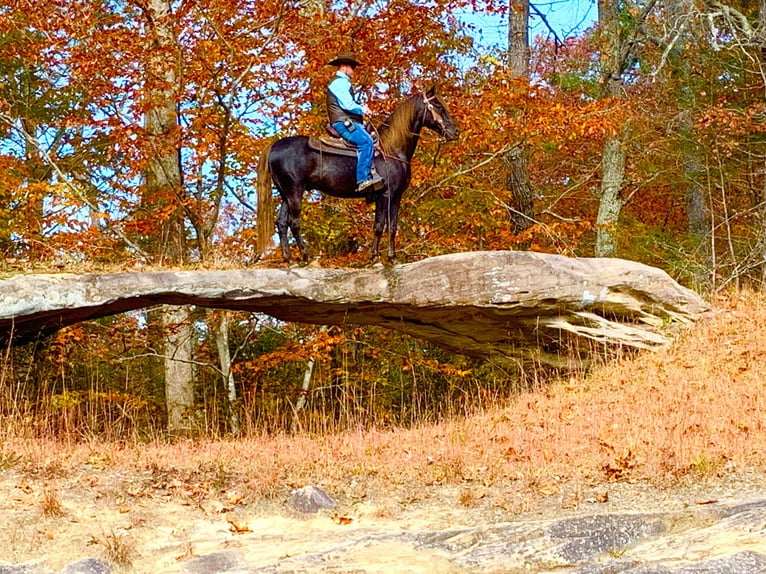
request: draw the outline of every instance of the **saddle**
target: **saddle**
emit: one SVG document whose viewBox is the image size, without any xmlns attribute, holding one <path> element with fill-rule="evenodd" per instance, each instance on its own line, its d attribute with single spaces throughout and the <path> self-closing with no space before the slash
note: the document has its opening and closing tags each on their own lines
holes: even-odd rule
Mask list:
<svg viewBox="0 0 766 574">
<path fill-rule="evenodd" d="M 348 143 L 340 137 L 322 136 L 309 136 L 308 144 L 310 148 L 327 154 L 347 156 L 357 158 L 357 148 Z"/>
<path fill-rule="evenodd" d="M 333 128 L 331 124 L 326 124 L 325 128 L 329 135 L 317 136 L 309 136 L 308 144 L 310 148 L 325 153 L 357 158 L 357 148 L 343 139 L 337 131 Z M 379 154 L 376 141 L 375 156 Z"/>
</svg>

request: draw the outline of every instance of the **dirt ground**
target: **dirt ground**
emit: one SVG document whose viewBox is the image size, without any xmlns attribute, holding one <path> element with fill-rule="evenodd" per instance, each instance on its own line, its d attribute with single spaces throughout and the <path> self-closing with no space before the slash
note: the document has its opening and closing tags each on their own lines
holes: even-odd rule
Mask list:
<svg viewBox="0 0 766 574">
<path fill-rule="evenodd" d="M 382 487 L 379 483 L 349 485 L 340 493 L 327 490 L 337 501 L 336 508 L 306 515 L 289 508 L 289 488 L 269 498 L 254 496 L 244 484 L 192 482 L 162 471 L 130 472 L 87 465 L 62 475 L 44 475 L 11 468 L 0 473 L 0 545 L 4 564 L 26 564 L 59 571 L 71 562 L 88 556 L 107 560 L 124 571 L 161 573 L 184 572 L 184 563 L 200 556 L 233 548 L 247 553 L 248 563 L 276 564 L 282 559 L 316 551 L 324 545 L 338 545 L 374 534 L 435 531 L 509 522 L 531 522 L 561 517 L 604 513 L 675 510 L 730 501 L 762 498 L 766 493 L 766 478 L 756 473 L 724 473 L 704 481 L 659 488 L 646 482 L 583 484 L 561 484 L 554 491 L 538 492 L 512 484 L 485 487 L 480 484 Z M 392 544 L 356 548 L 351 558 L 370 571 L 386 571 L 391 564 L 408 564 L 407 572 L 453 571 L 434 567 L 442 557 L 421 552 L 414 554 L 411 546 Z"/>
</svg>

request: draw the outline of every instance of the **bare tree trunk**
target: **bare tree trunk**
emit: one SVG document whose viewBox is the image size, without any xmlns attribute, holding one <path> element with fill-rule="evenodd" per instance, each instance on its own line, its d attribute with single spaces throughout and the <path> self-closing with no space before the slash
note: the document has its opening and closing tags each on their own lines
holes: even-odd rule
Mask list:
<svg viewBox="0 0 766 574">
<path fill-rule="evenodd" d="M 599 201 L 599 207 L 596 222 L 596 237 L 595 255 L 599 257 L 615 257 L 617 252 L 616 228 L 624 201 L 621 195 L 624 178 L 625 157 L 621 133 L 607 137 L 604 146 L 602 158 L 602 180 L 601 187 L 597 194 Z M 599 0 L 599 26 L 603 39 L 604 50 L 601 75 L 602 92 L 605 97 L 618 98 L 622 95 L 620 80 L 623 65 L 622 44 L 619 26 L 617 0 Z"/>
<path fill-rule="evenodd" d="M 188 313 L 185 307 L 165 306 L 162 310 L 163 327 L 166 339 L 164 365 L 166 400 L 168 415 L 168 430 L 175 434 L 186 434 L 192 429 L 194 398 L 193 386 L 185 383 L 193 379 L 192 347 L 189 340 L 190 332 L 188 325 Z"/>
<path fill-rule="evenodd" d="M 762 283 L 761 289 L 766 291 L 766 165 L 763 166 L 764 177 L 761 186 L 760 208 L 759 212 L 760 218 L 760 254 L 762 269 L 761 279 Z M 766 0 L 760 0 L 759 5 L 759 12 L 758 33 L 757 40 L 760 47 L 760 55 L 759 66 L 764 89 L 764 97 L 766 100 Z"/>
<path fill-rule="evenodd" d="M 315 360 L 312 356 L 307 362 L 301 387 L 301 391 L 295 406 L 291 426 L 291 432 L 296 432 L 299 428 L 300 423 L 299 421 L 298 414 L 305 406 L 315 365 Z"/>
<path fill-rule="evenodd" d="M 524 142 L 517 142 L 504 158 L 507 169 L 506 188 L 511 194 L 515 208 L 510 213 L 510 221 L 511 231 L 517 234 L 529 228 L 534 222 L 533 190 L 529 180 L 527 167 L 528 159 Z M 513 76 L 528 83 L 529 79 L 529 45 L 528 32 L 529 10 L 529 0 L 511 0 L 509 14 L 509 41 L 508 64 Z"/>
<path fill-rule="evenodd" d="M 28 248 L 30 259 L 35 260 L 42 254 L 44 242 L 42 223 L 44 219 L 44 198 L 34 194 L 26 194 L 28 205 L 27 210 L 30 216 L 26 218 L 26 234 L 28 238 Z M 29 141 L 25 139 L 25 161 L 29 169 L 31 183 L 47 182 L 50 178 L 50 171 L 41 159 L 37 148 Z M 22 119 L 22 124 L 25 132 L 37 137 L 37 126 L 35 121 L 30 119 Z"/>
<path fill-rule="evenodd" d="M 228 312 L 222 311 L 220 320 L 215 331 L 215 337 L 218 353 L 222 378 L 227 390 L 228 403 L 230 419 L 230 427 L 232 434 L 237 435 L 240 433 L 240 422 L 238 410 L 238 401 L 236 388 L 233 373 L 231 369 L 231 355 L 229 347 L 228 318 Z"/>
<path fill-rule="evenodd" d="M 694 127 L 693 111 L 695 106 L 697 91 L 692 84 L 693 80 L 689 63 L 683 56 L 690 39 L 691 12 L 695 6 L 688 0 L 667 0 L 665 4 L 672 48 L 668 55 L 668 60 L 672 67 L 674 76 L 677 80 L 676 97 L 678 108 L 678 132 L 681 142 L 680 152 L 683 168 L 688 231 L 706 262 L 705 267 L 709 267 L 711 254 L 708 239 L 710 231 L 710 217 L 703 179 L 703 170 L 702 161 Z M 704 282 L 706 278 L 701 272 L 697 278 L 698 282 Z"/>
<path fill-rule="evenodd" d="M 703 168 L 693 127 L 693 119 L 691 110 L 683 110 L 679 119 L 682 141 L 682 150 L 686 192 L 687 220 L 689 233 L 703 250 L 708 253 L 706 238 L 710 230 L 709 221 L 709 211 L 706 199 L 706 190 L 702 183 L 703 179 Z"/>
<path fill-rule="evenodd" d="M 599 257 L 614 257 L 617 253 L 616 235 L 615 230 L 624 201 L 621 196 L 624 174 L 624 163 L 625 159 L 621 139 L 617 136 L 609 136 L 605 142 L 602 159 L 602 182 L 599 194 L 599 206 L 596 223 L 596 231 L 597 235 L 595 253 Z"/>
<path fill-rule="evenodd" d="M 299 426 L 298 413 L 305 407 L 316 362 L 314 357 L 310 357 L 307 362 L 301 387 L 301 391 L 296 403 L 294 410 L 291 429 L 294 433 Z M 320 327 L 320 332 L 326 332 L 328 328 L 327 324 Z"/>
<path fill-rule="evenodd" d="M 529 79 L 529 57 L 530 53 L 528 36 L 529 10 L 529 0 L 510 0 L 509 19 L 509 42 L 508 65 L 512 73 L 515 77 Z"/>
<path fill-rule="evenodd" d="M 146 200 L 155 210 L 172 206 L 169 217 L 163 221 L 153 252 L 163 261 L 178 264 L 184 260 L 185 252 L 183 209 L 178 199 L 182 183 L 180 164 L 180 148 L 177 107 L 180 77 L 180 58 L 173 28 L 173 18 L 168 0 L 150 0 L 147 7 L 150 22 L 149 57 L 147 64 L 147 97 L 148 103 L 145 122 L 148 141 L 148 163 L 146 171 Z M 187 307 L 168 307 L 162 310 L 162 323 L 166 330 L 165 349 L 165 378 L 168 419 L 168 430 L 172 433 L 186 433 L 192 428 L 194 403 L 192 349 L 192 330 Z"/>
</svg>

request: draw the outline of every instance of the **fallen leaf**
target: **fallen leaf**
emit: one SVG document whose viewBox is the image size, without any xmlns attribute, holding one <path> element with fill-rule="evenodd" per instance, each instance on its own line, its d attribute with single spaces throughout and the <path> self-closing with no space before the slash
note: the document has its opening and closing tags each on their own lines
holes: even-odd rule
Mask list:
<svg viewBox="0 0 766 574">
<path fill-rule="evenodd" d="M 244 498 L 245 497 L 241 493 L 233 492 L 229 494 L 227 500 L 230 505 L 236 505 L 240 503 Z"/>
<path fill-rule="evenodd" d="M 49 540 L 53 540 L 55 535 L 51 532 L 47 530 L 43 529 L 38 529 L 37 532 Z"/>
<path fill-rule="evenodd" d="M 345 516 L 341 516 L 337 514 L 333 515 L 333 520 L 336 524 L 343 525 L 347 525 L 352 523 L 353 519 L 349 517 Z"/>
<path fill-rule="evenodd" d="M 181 561 L 195 556 L 195 554 L 193 548 L 191 544 L 189 544 L 186 549 L 184 553 L 175 557 L 176 562 L 177 561 Z"/>
<path fill-rule="evenodd" d="M 20 483 L 22 484 L 17 485 L 17 488 L 21 490 L 23 492 L 27 494 L 30 494 L 34 492 L 34 491 L 33 487 L 29 484 L 25 482 Z"/>
<path fill-rule="evenodd" d="M 233 518 L 227 515 L 226 519 L 230 526 L 229 530 L 235 534 L 240 534 L 249 532 L 253 532 L 247 525 L 239 522 Z"/>
</svg>

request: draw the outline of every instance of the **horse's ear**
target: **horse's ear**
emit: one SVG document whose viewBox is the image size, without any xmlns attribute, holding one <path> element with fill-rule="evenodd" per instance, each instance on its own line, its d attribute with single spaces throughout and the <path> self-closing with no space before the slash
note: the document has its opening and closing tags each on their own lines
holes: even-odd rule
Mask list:
<svg viewBox="0 0 766 574">
<path fill-rule="evenodd" d="M 431 97 L 431 96 L 435 95 L 436 91 L 436 85 L 434 84 L 432 84 L 429 88 L 427 92 L 427 96 Z"/>
</svg>

